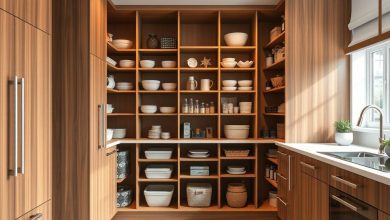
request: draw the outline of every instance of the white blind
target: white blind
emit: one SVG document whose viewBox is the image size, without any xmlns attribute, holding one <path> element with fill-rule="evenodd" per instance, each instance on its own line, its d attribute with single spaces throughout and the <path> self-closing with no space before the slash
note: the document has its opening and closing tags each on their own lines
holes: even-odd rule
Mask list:
<svg viewBox="0 0 390 220">
<path fill-rule="evenodd" d="M 378 35 L 378 0 L 351 0 L 352 5 L 351 14 L 351 18 L 348 27 L 352 32 L 352 40 L 349 46 L 351 46 L 368 39 Z M 389 21 L 390 21 L 390 16 L 388 17 Z M 389 1 L 385 0 L 383 1 Z"/>
</svg>

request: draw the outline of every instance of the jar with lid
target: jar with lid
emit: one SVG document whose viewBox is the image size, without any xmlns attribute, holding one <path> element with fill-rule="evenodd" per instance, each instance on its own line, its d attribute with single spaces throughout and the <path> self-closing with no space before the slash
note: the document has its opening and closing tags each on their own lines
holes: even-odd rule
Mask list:
<svg viewBox="0 0 390 220">
<path fill-rule="evenodd" d="M 194 112 L 195 114 L 199 114 L 200 111 L 199 100 L 195 100 Z"/>
<path fill-rule="evenodd" d="M 205 104 L 203 101 L 200 106 L 200 112 L 201 114 L 205 114 L 206 112 Z"/>
<path fill-rule="evenodd" d="M 187 99 L 186 97 L 183 105 L 182 108 L 182 113 L 187 114 L 189 110 L 188 106 L 189 108 Z"/>
<path fill-rule="evenodd" d="M 193 100 L 194 99 L 190 98 L 190 101 L 188 109 L 188 113 L 193 114 L 194 112 L 194 105 Z"/>
<path fill-rule="evenodd" d="M 214 114 L 215 113 L 215 109 L 214 102 L 210 102 L 210 114 Z"/>
</svg>

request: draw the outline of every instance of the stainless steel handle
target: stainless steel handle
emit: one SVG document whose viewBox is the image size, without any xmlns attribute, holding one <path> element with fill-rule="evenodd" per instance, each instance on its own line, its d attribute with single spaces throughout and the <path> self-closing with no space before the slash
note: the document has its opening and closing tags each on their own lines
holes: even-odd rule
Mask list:
<svg viewBox="0 0 390 220">
<path fill-rule="evenodd" d="M 286 178 L 279 173 L 277 173 L 277 176 L 282 179 L 287 180 L 287 178 Z"/>
<path fill-rule="evenodd" d="M 282 151 L 277 151 L 277 153 L 283 156 L 287 156 L 287 154 L 280 152 Z"/>
<path fill-rule="evenodd" d="M 14 87 L 14 167 L 13 169 L 9 169 L 9 175 L 14 176 L 16 177 L 18 174 L 18 111 L 18 76 L 15 76 L 13 83 Z"/>
<path fill-rule="evenodd" d="M 106 156 L 109 156 L 113 154 L 118 152 L 118 149 L 113 150 L 112 152 L 108 153 L 106 153 Z"/>
<path fill-rule="evenodd" d="M 334 175 L 331 175 L 331 178 L 336 181 L 348 186 L 354 189 L 357 189 L 358 187 L 358 185 L 349 181 L 346 180 Z"/>
<path fill-rule="evenodd" d="M 331 195 L 331 198 L 345 206 L 352 210 L 356 212 L 358 212 L 359 208 L 356 206 L 355 206 L 339 197 L 335 195 Z"/>
<path fill-rule="evenodd" d="M 301 161 L 300 164 L 303 166 L 313 170 L 316 170 L 316 167 L 314 166 Z"/>
<path fill-rule="evenodd" d="M 43 219 L 43 214 L 41 213 L 37 213 L 37 214 L 30 216 L 30 220 L 38 220 Z"/>
<path fill-rule="evenodd" d="M 287 206 L 287 203 L 283 201 L 280 197 L 277 197 L 278 200 L 286 206 Z"/>
<path fill-rule="evenodd" d="M 106 131 L 106 119 L 105 121 L 106 115 L 106 110 L 107 108 L 105 104 L 102 104 L 103 108 L 102 117 L 102 130 L 103 138 L 102 136 L 103 144 L 104 149 L 107 145 L 106 142 L 107 144 Z"/>
<path fill-rule="evenodd" d="M 104 105 L 99 104 L 98 106 L 99 124 L 99 135 L 98 139 L 99 139 L 98 147 L 99 149 L 104 147 Z"/>
<path fill-rule="evenodd" d="M 23 78 L 21 78 L 21 157 L 22 159 L 21 164 L 21 168 L 20 173 L 23 174 L 25 173 L 25 79 Z"/>
</svg>

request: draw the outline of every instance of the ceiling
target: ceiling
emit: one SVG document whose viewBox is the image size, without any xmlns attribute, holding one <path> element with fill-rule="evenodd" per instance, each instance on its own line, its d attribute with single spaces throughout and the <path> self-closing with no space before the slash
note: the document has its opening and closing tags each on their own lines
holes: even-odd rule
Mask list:
<svg viewBox="0 0 390 220">
<path fill-rule="evenodd" d="M 275 5 L 280 1 L 278 0 L 110 0 L 116 5 L 170 5 L 226 5 Z"/>
</svg>

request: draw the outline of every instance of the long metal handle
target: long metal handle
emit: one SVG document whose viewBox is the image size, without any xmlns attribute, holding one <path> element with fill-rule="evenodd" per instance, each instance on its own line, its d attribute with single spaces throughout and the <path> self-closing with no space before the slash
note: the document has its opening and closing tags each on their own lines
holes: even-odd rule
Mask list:
<svg viewBox="0 0 390 220">
<path fill-rule="evenodd" d="M 14 84 L 14 169 L 10 169 L 9 171 L 10 175 L 15 176 L 15 178 L 18 174 L 18 111 L 18 76 L 15 76 L 13 84 Z"/>
<path fill-rule="evenodd" d="M 277 173 L 277 176 L 282 179 L 286 181 L 288 179 L 286 178 L 279 173 Z"/>
<path fill-rule="evenodd" d="M 282 151 L 277 151 L 277 153 L 283 156 L 287 156 L 287 154 L 280 152 Z"/>
<path fill-rule="evenodd" d="M 303 166 L 313 170 L 316 170 L 316 167 L 314 166 L 301 161 L 300 164 Z"/>
<path fill-rule="evenodd" d="M 280 197 L 277 197 L 278 200 L 286 206 L 287 206 L 287 203 L 283 201 Z"/>
<path fill-rule="evenodd" d="M 331 195 L 331 198 L 345 206 L 354 211 L 357 212 L 359 211 L 359 208 L 356 206 L 355 206 L 339 197 L 335 195 Z"/>
<path fill-rule="evenodd" d="M 339 182 L 350 187 L 354 189 L 357 189 L 358 187 L 358 185 L 349 181 L 346 180 L 334 175 L 331 175 L 331 178 L 338 182 Z"/>
<path fill-rule="evenodd" d="M 25 79 L 23 78 L 21 78 L 21 157 L 22 159 L 21 164 L 21 168 L 20 173 L 23 174 L 25 173 Z"/>
<path fill-rule="evenodd" d="M 106 153 L 106 156 L 109 156 L 119 151 L 117 150 L 119 149 L 116 149 L 111 152 L 110 153 Z"/>
<path fill-rule="evenodd" d="M 103 108 L 102 115 L 102 132 L 103 138 L 102 136 L 103 144 L 104 149 L 107 145 L 106 130 L 106 119 L 105 121 L 106 116 L 106 112 L 107 106 L 104 104 L 102 104 Z"/>
<path fill-rule="evenodd" d="M 43 214 L 41 213 L 37 213 L 37 214 L 30 216 L 30 220 L 38 220 L 43 219 Z"/>
<path fill-rule="evenodd" d="M 99 125 L 99 135 L 98 140 L 99 138 L 98 149 L 103 148 L 104 144 L 104 115 L 103 117 L 104 113 L 103 111 L 104 105 L 99 104 L 98 107 L 99 123 L 98 121 Z"/>
</svg>

